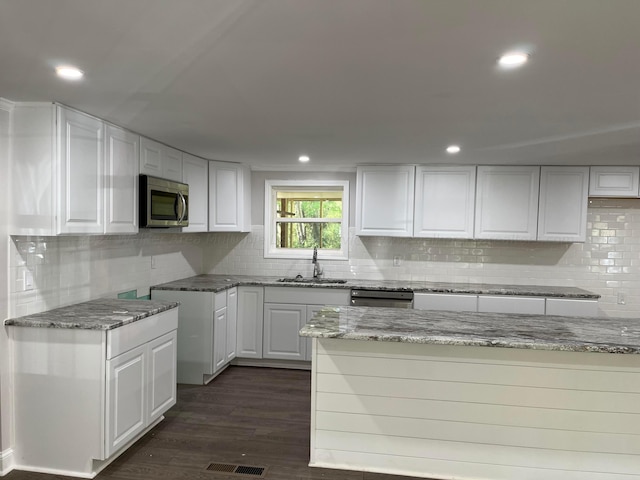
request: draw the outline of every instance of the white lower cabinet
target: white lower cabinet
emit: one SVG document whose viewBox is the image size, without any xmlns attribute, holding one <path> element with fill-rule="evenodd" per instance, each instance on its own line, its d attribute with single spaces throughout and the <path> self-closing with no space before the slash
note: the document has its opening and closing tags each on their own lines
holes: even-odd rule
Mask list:
<svg viewBox="0 0 640 480">
<path fill-rule="evenodd" d="M 158 422 L 166 411 L 176 403 L 176 361 L 178 309 L 172 309 L 108 331 L 46 328 L 8 327 L 13 346 L 15 415 L 15 469 L 91 478 L 112 461 L 115 456 Z"/>
<path fill-rule="evenodd" d="M 348 306 L 350 299 L 350 289 L 325 289 L 298 287 L 266 287 L 264 298 L 263 358 L 285 360 L 310 360 L 311 356 L 310 339 L 298 336 L 300 330 L 323 306 Z"/>
<path fill-rule="evenodd" d="M 546 298 L 546 315 L 574 316 L 593 317 L 598 316 L 598 303 L 596 299 L 576 299 L 554 298 Z"/>
<path fill-rule="evenodd" d="M 107 457 L 136 436 L 145 428 L 148 407 L 145 403 L 145 389 L 147 356 L 145 347 L 141 346 L 107 361 L 107 395 L 109 408 L 108 412 L 107 435 Z"/>
<path fill-rule="evenodd" d="M 455 294 L 421 293 L 414 293 L 414 309 L 419 310 L 434 310 L 457 311 L 462 311 L 477 312 L 478 295 Z"/>
<path fill-rule="evenodd" d="M 237 338 L 236 355 L 239 358 L 246 358 L 261 359 L 263 356 L 263 336 L 264 302 L 264 287 L 258 286 L 240 286 L 238 290 Z"/>
<path fill-rule="evenodd" d="M 295 360 L 305 360 L 306 356 L 306 338 L 299 336 L 298 332 L 305 325 L 307 316 L 306 309 L 306 305 L 278 304 L 269 304 L 265 303 L 264 310 L 263 358 L 272 359 Z"/>
<path fill-rule="evenodd" d="M 196 384 L 206 384 L 226 367 L 235 356 L 235 338 L 237 303 L 237 287 L 222 292 L 155 290 L 151 292 L 152 299 L 178 301 L 181 305 L 179 316 L 180 326 L 177 339 L 177 383 Z"/>
<path fill-rule="evenodd" d="M 498 313 L 517 313 L 543 315 L 577 316 L 592 317 L 598 315 L 598 299 L 531 297 L 516 295 L 478 295 L 418 292 L 414 294 L 414 309 L 421 310 Z"/>
</svg>

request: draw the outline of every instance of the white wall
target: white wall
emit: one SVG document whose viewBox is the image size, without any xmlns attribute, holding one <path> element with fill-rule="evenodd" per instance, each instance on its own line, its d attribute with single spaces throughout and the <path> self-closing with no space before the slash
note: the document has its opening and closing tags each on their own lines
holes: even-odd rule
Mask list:
<svg viewBox="0 0 640 480">
<path fill-rule="evenodd" d="M 118 293 L 136 289 L 138 296 L 148 295 L 150 286 L 198 274 L 202 272 L 203 244 L 204 236 L 197 234 L 184 234 L 146 231 L 137 235 L 105 236 L 36 237 L 12 236 L 9 247 L 10 253 L 10 317 L 20 316 L 101 297 L 115 297 Z M 31 272 L 34 280 L 34 290 L 25 290 L 23 279 L 26 272 Z"/>
<path fill-rule="evenodd" d="M 9 137 L 10 115 L 9 111 L 12 106 L 0 99 L 0 220 L 0 242 L 0 324 L 8 315 L 8 225 L 6 221 L 9 215 L 7 207 L 10 193 L 9 175 L 8 174 L 10 166 L 9 161 L 10 153 Z M 11 437 L 12 406 L 11 401 L 11 383 L 8 341 L 5 327 L 0 325 L 0 474 L 7 468 L 10 461 L 8 457 L 12 444 Z"/>
</svg>

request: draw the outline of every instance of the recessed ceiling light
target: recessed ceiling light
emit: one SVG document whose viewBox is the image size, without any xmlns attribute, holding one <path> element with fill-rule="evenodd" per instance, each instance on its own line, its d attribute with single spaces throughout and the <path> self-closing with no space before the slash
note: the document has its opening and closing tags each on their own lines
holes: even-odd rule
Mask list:
<svg viewBox="0 0 640 480">
<path fill-rule="evenodd" d="M 60 77 L 67 80 L 79 80 L 84 76 L 84 72 L 76 67 L 68 65 L 64 65 L 56 67 L 56 74 Z"/>
<path fill-rule="evenodd" d="M 525 64 L 528 60 L 529 56 L 526 52 L 516 51 L 512 51 L 506 53 L 499 58 L 498 63 L 501 67 L 506 69 L 515 68 L 519 67 Z"/>
<path fill-rule="evenodd" d="M 306 155 L 303 155 L 298 158 L 299 162 L 304 163 L 308 162 L 310 161 L 310 157 Z"/>
<path fill-rule="evenodd" d="M 446 148 L 446 152 L 450 154 L 456 154 L 460 152 L 461 150 L 460 146 L 456 145 L 451 145 Z"/>
</svg>

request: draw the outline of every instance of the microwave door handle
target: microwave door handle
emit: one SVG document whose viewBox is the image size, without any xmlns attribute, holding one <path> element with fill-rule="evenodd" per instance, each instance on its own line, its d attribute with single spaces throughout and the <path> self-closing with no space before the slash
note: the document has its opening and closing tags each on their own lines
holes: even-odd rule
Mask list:
<svg viewBox="0 0 640 480">
<path fill-rule="evenodd" d="M 187 207 L 186 200 L 183 194 L 179 193 L 180 200 L 182 208 L 181 211 L 179 218 L 179 222 L 182 222 L 187 212 Z"/>
</svg>

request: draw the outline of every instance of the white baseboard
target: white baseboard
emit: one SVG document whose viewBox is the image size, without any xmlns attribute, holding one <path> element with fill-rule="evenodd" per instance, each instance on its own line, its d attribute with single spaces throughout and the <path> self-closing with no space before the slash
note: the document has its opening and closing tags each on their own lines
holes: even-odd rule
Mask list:
<svg viewBox="0 0 640 480">
<path fill-rule="evenodd" d="M 4 476 L 13 470 L 14 466 L 13 456 L 14 454 L 13 449 L 10 448 L 0 452 L 0 476 Z"/>
</svg>

